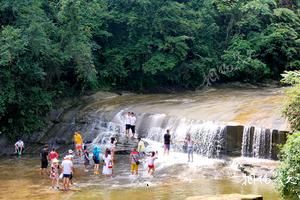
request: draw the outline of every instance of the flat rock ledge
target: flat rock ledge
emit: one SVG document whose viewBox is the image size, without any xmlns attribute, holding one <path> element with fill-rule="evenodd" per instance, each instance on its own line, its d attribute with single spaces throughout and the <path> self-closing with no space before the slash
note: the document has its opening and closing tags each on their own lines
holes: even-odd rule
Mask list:
<svg viewBox="0 0 300 200">
<path fill-rule="evenodd" d="M 224 194 L 220 195 L 212 195 L 194 196 L 186 198 L 186 200 L 263 200 L 263 197 L 260 195 L 251 195 L 233 194 Z"/>
</svg>

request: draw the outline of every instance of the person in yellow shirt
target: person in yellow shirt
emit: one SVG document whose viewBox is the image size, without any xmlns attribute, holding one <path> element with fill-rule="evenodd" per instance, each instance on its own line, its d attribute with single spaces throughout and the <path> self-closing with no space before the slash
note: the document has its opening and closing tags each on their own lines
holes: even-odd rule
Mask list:
<svg viewBox="0 0 300 200">
<path fill-rule="evenodd" d="M 75 144 L 75 148 L 78 156 L 81 156 L 83 151 L 82 152 L 83 141 L 82 137 L 80 133 L 81 132 L 75 132 L 73 138 L 73 140 Z"/>
</svg>

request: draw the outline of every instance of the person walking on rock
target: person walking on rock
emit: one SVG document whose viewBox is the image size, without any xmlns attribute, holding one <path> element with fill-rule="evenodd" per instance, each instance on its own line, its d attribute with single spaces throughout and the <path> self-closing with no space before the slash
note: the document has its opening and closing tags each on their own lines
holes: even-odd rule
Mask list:
<svg viewBox="0 0 300 200">
<path fill-rule="evenodd" d="M 130 122 L 131 124 L 130 120 L 131 116 L 131 112 L 128 112 L 125 116 L 125 133 L 126 137 L 129 137 L 129 132 L 131 128 Z"/>
<path fill-rule="evenodd" d="M 81 132 L 75 132 L 73 138 L 73 140 L 75 144 L 75 148 L 78 156 L 81 156 L 82 155 L 83 141 L 82 137 L 80 133 Z"/>
<path fill-rule="evenodd" d="M 130 128 L 132 133 L 132 137 L 135 137 L 136 138 L 135 132 L 136 120 L 137 120 L 135 115 L 132 111 L 131 113 L 130 118 Z"/>
</svg>

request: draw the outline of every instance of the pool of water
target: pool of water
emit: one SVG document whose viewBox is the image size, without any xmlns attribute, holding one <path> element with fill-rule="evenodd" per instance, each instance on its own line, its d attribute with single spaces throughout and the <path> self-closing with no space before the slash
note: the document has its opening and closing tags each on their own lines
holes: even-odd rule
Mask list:
<svg viewBox="0 0 300 200">
<path fill-rule="evenodd" d="M 200 166 L 196 163 L 183 163 L 175 164 L 166 159 L 159 159 L 164 161 L 159 161 L 156 173 L 153 178 L 148 176 L 145 168 L 141 164 L 139 177 L 130 175 L 129 168 L 130 168 L 128 156 L 117 155 L 117 158 L 114 169 L 114 174 L 112 178 L 104 177 L 100 175 L 94 175 L 91 168 L 89 172 L 84 172 L 80 158 L 75 160 L 75 165 L 76 169 L 74 177 L 74 184 L 69 192 L 51 189 L 50 179 L 46 175 L 42 176 L 38 173 L 40 165 L 38 157 L 32 156 L 28 156 L 20 158 L 14 157 L 0 157 L 0 199 L 28 199 L 32 200 L 45 199 L 102 199 L 123 200 L 128 199 L 132 200 L 145 199 L 176 199 L 181 200 L 191 196 L 211 194 L 227 194 L 231 193 L 254 194 L 261 194 L 266 199 L 275 200 L 280 198 L 272 182 L 268 183 L 258 181 L 245 184 L 244 177 L 237 175 L 215 175 L 219 172 L 226 169 L 221 169 L 222 161 L 214 161 L 210 159 L 203 159 Z"/>
</svg>

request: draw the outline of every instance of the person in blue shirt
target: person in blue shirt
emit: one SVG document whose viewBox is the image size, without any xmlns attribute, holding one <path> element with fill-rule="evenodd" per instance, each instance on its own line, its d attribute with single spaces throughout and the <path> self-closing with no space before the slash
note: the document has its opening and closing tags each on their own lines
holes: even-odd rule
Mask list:
<svg viewBox="0 0 300 200">
<path fill-rule="evenodd" d="M 99 146 L 95 146 L 92 153 L 93 153 L 93 160 L 95 165 L 94 166 L 94 174 L 99 174 L 99 168 L 100 160 L 100 156 L 101 150 Z"/>
</svg>

